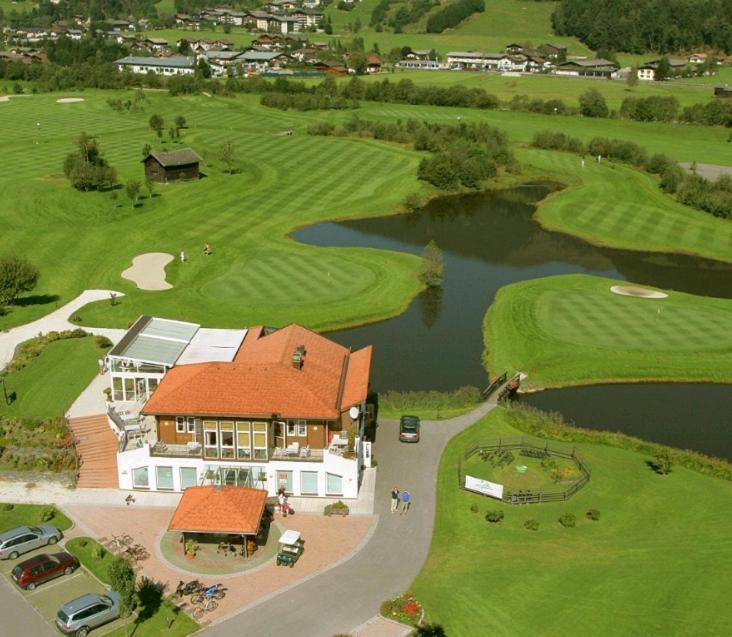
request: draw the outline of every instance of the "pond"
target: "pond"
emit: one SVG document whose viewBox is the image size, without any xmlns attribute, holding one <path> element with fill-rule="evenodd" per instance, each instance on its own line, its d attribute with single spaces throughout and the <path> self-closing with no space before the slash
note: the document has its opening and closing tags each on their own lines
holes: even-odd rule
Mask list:
<svg viewBox="0 0 732 637">
<path fill-rule="evenodd" d="M 378 248 L 420 254 L 428 242 L 434 238 L 443 251 L 445 265 L 443 286 L 436 294 L 427 292 L 418 295 L 403 314 L 392 319 L 352 329 L 329 333 L 330 338 L 354 348 L 373 343 L 376 354 L 372 369 L 372 387 L 378 391 L 389 389 L 407 390 L 422 389 L 451 390 L 464 385 L 486 386 L 486 374 L 481 361 L 483 347 L 482 324 L 486 311 L 500 287 L 519 281 L 558 274 L 585 273 L 710 296 L 732 297 L 732 266 L 689 256 L 636 252 L 599 248 L 567 235 L 545 231 L 532 217 L 536 203 L 556 187 L 542 182 L 497 192 L 462 195 L 433 201 L 421 211 L 411 214 L 315 225 L 297 231 L 294 236 L 298 241 L 321 246 L 354 246 Z"/>
<path fill-rule="evenodd" d="M 568 421 L 597 430 L 620 431 L 645 439 L 676 447 L 693 449 L 706 454 L 732 460 L 732 385 L 700 384 L 620 384 L 577 387 L 552 390 L 521 396 L 520 401 L 547 411 L 559 411 Z"/>
<path fill-rule="evenodd" d="M 499 287 L 526 279 L 570 273 L 584 273 L 708 296 L 732 298 L 732 266 L 691 256 L 626 251 L 597 247 L 567 235 L 546 231 L 532 219 L 536 203 L 557 187 L 550 183 L 537 183 L 497 192 L 462 195 L 433 201 L 422 210 L 412 214 L 324 224 L 304 228 L 293 234 L 297 240 L 314 245 L 371 247 L 419 254 L 431 239 L 436 240 L 444 255 L 445 266 L 443 287 L 437 294 L 421 293 L 402 315 L 386 321 L 328 334 L 332 339 L 354 348 L 373 343 L 376 353 L 372 370 L 372 386 L 375 391 L 428 389 L 451 390 L 464 385 L 486 386 L 486 374 L 480 358 L 483 350 L 482 320 Z M 658 384 L 637 386 L 586 387 L 553 391 L 530 397 L 531 404 L 557 410 L 584 426 L 606 427 L 682 448 L 689 447 L 709 454 L 730 456 L 729 419 L 726 415 L 732 413 L 732 387 L 705 385 L 684 386 Z"/>
</svg>

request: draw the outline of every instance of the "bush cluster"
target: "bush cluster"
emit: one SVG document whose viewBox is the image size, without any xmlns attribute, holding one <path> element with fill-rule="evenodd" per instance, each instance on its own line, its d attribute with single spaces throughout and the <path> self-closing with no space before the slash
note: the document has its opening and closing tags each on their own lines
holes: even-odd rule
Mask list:
<svg viewBox="0 0 732 637">
<path fill-rule="evenodd" d="M 491 510 L 486 513 L 485 520 L 493 524 L 499 523 L 505 518 L 503 510 Z"/>
<path fill-rule="evenodd" d="M 534 519 L 529 519 L 524 522 L 524 527 L 528 530 L 534 531 L 538 531 L 540 525 L 538 520 Z"/>
<path fill-rule="evenodd" d="M 587 519 L 594 521 L 599 521 L 600 517 L 600 513 L 599 510 L 595 509 L 591 509 L 586 512 L 586 515 Z"/>
<path fill-rule="evenodd" d="M 479 388 L 472 386 L 465 386 L 451 392 L 427 391 L 388 391 L 379 394 L 379 406 L 383 409 L 396 412 L 433 411 L 460 409 L 469 409 L 479 404 L 482 398 Z"/>
<path fill-rule="evenodd" d="M 267 93 L 262 96 L 260 101 L 262 105 L 283 110 L 291 109 L 300 111 L 317 110 L 339 110 L 354 109 L 360 107 L 357 101 L 347 99 L 341 96 L 334 96 L 321 94 L 285 93 Z"/>
<path fill-rule="evenodd" d="M 410 625 L 416 626 L 422 614 L 422 606 L 413 593 L 409 591 L 391 600 L 388 600 L 382 603 L 380 609 L 380 614 L 384 617 Z"/>
<path fill-rule="evenodd" d="M 560 516 L 558 520 L 561 525 L 566 528 L 574 528 L 576 525 L 576 516 L 571 513 L 565 513 Z"/>
</svg>

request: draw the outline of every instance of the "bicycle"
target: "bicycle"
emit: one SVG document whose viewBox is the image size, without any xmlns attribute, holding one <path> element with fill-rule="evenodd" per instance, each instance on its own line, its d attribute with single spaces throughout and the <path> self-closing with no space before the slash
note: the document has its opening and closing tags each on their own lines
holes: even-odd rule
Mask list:
<svg viewBox="0 0 732 637">
<path fill-rule="evenodd" d="M 173 594 L 173 598 L 177 599 L 181 598 L 186 595 L 190 595 L 194 594 L 202 589 L 203 585 L 197 580 L 193 580 L 186 583 L 181 580 L 178 584 L 177 588 Z"/>
<path fill-rule="evenodd" d="M 224 598 L 226 593 L 221 583 L 215 584 L 195 594 L 191 598 L 191 604 L 199 604 L 205 600 L 216 599 L 220 600 Z"/>
<path fill-rule="evenodd" d="M 195 619 L 201 619 L 206 612 L 210 612 L 214 610 L 218 607 L 218 603 L 212 598 L 206 598 L 201 604 L 197 606 L 193 609 L 192 614 Z"/>
</svg>

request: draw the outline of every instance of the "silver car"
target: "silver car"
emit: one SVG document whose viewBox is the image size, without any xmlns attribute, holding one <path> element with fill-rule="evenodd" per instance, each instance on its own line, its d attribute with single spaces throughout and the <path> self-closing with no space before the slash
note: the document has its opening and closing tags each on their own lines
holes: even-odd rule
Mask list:
<svg viewBox="0 0 732 637">
<path fill-rule="evenodd" d="M 65 634 L 72 634 L 76 637 L 86 637 L 91 629 L 105 624 L 118 618 L 120 614 L 120 605 L 121 595 L 116 592 L 109 592 L 105 595 L 91 594 L 86 594 L 67 603 L 58 611 L 56 618 L 57 627 Z"/>
<path fill-rule="evenodd" d="M 43 546 L 56 544 L 62 538 L 62 533 L 54 526 L 47 524 L 40 524 L 32 527 L 26 526 L 19 527 L 0 533 L 0 559 L 16 559 L 19 555 Z"/>
</svg>

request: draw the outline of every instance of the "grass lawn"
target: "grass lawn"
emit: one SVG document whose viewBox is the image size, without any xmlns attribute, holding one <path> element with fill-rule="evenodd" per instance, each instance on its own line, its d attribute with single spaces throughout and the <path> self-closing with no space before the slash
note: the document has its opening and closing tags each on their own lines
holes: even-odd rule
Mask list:
<svg viewBox="0 0 732 637">
<path fill-rule="evenodd" d="M 50 507 L 50 505 L 14 504 L 12 509 L 8 511 L 3 508 L 10 505 L 0 504 L 0 533 L 18 526 L 31 525 L 35 525 L 41 523 L 41 515 L 44 510 Z M 68 530 L 72 525 L 71 520 L 58 510 L 55 510 L 55 514 L 49 523 L 52 524 L 62 531 Z"/>
<path fill-rule="evenodd" d="M 583 168 L 580 159 L 576 154 L 532 150 L 523 150 L 518 154 L 521 160 L 548 174 L 554 172 L 561 181 L 571 184 L 568 190 L 555 193 L 538 205 L 537 218 L 544 227 L 578 236 L 593 244 L 637 250 L 664 251 L 698 254 L 728 262 L 732 261 L 732 224 L 710 214 L 682 205 L 660 189 L 656 178 L 623 164 L 605 161 L 599 164 L 588 157 Z"/>
<path fill-rule="evenodd" d="M 484 328 L 487 350 L 485 355 L 488 369 L 520 370 L 528 374 L 524 386 L 545 387 L 610 382 L 641 381 L 694 381 L 727 382 L 732 375 L 732 337 L 728 328 L 732 315 L 732 301 L 671 292 L 666 299 L 648 299 L 616 295 L 608 289 L 618 281 L 583 275 L 566 275 L 531 280 L 507 286 L 501 289 L 487 314 Z"/>
<path fill-rule="evenodd" d="M 117 557 L 90 537 L 77 537 L 70 540 L 66 544 L 66 549 L 79 560 L 82 565 L 96 576 L 99 580 L 108 585 L 111 583 L 108 574 L 108 567 Z M 98 548 L 102 549 L 102 558 L 94 556 L 94 551 Z"/>
<path fill-rule="evenodd" d="M 732 493 L 732 484 L 675 466 L 670 475 L 660 476 L 649 469 L 643 454 L 595 444 L 578 444 L 578 450 L 593 468 L 592 480 L 568 502 L 514 507 L 457 488 L 456 465 L 467 445 L 486 438 L 521 434 L 508 424 L 505 410 L 500 409 L 450 442 L 440 464 L 436 521 L 430 554 L 412 589 L 425 607 L 429 621 L 441 623 L 450 637 L 473 637 L 479 627 L 480 634 L 501 636 L 628 635 L 725 635 L 732 616 L 726 594 L 732 582 L 732 548 L 728 540 L 728 503 Z M 506 518 L 499 524 L 489 524 L 484 518 L 487 510 L 502 509 Z M 556 520 L 567 511 L 577 517 L 576 528 L 564 528 Z M 600 510 L 600 520 L 594 523 L 584 516 L 589 509 Z M 527 519 L 539 520 L 539 531 L 526 530 L 523 525 Z M 477 514 L 470 510 L 471 504 L 480 508 Z"/>
<path fill-rule="evenodd" d="M 297 244 L 286 236 L 294 227 L 331 218 L 386 214 L 399 206 L 408 192 L 427 190 L 415 177 L 420 154 L 403 148 L 353 140 L 310 137 L 304 129 L 321 114 L 298 115 L 260 107 L 258 95 L 232 99 L 197 97 L 187 98 L 148 93 L 143 113 L 123 115 L 110 109 L 105 100 L 121 93 L 85 91 L 85 102 L 65 105 L 55 103 L 60 94 L 36 96 L 1 104 L 0 124 L 9 169 L 0 177 L 1 221 L 0 252 L 24 254 L 41 269 L 41 279 L 31 298 L 0 319 L 0 328 L 31 321 L 87 288 L 109 287 L 128 294 L 114 309 L 107 301 L 81 314 L 87 322 L 126 326 L 144 312 L 220 326 L 299 323 L 322 330 L 399 314 L 421 286 L 415 274 L 420 260 L 411 255 L 361 249 L 323 249 Z M 122 190 L 103 193 L 75 192 L 60 173 L 63 161 L 82 129 L 96 135 L 107 158 L 117 168 L 121 182 L 142 179 L 141 150 L 145 143 L 160 147 L 147 123 L 152 113 L 161 113 L 169 123 L 180 113 L 189 123 L 181 145 L 190 146 L 206 158 L 205 178 L 195 182 L 157 186 L 155 196 L 133 209 Z M 188 254 L 188 262 L 170 264 L 166 275 L 175 288 L 164 292 L 143 292 L 119 276 L 137 254 L 153 251 Z M 240 174 L 228 175 L 217 158 L 218 149 L 225 138 L 234 140 L 239 158 Z M 204 258 L 201 246 L 209 242 L 215 254 Z M 294 136 L 277 136 L 283 130 L 295 130 Z M 33 230 L 40 226 L 53 231 L 40 234 Z"/>
<path fill-rule="evenodd" d="M 27 366 L 16 372 L 10 373 L 4 377 L 8 393 L 16 393 L 16 399 L 8 406 L 0 400 L 0 416 L 27 418 L 46 418 L 62 416 L 78 396 L 88 385 L 98 371 L 97 360 L 105 354 L 106 350 L 99 348 L 93 337 L 87 337 L 55 341 L 48 344 L 37 358 L 31 360 Z"/>
</svg>

